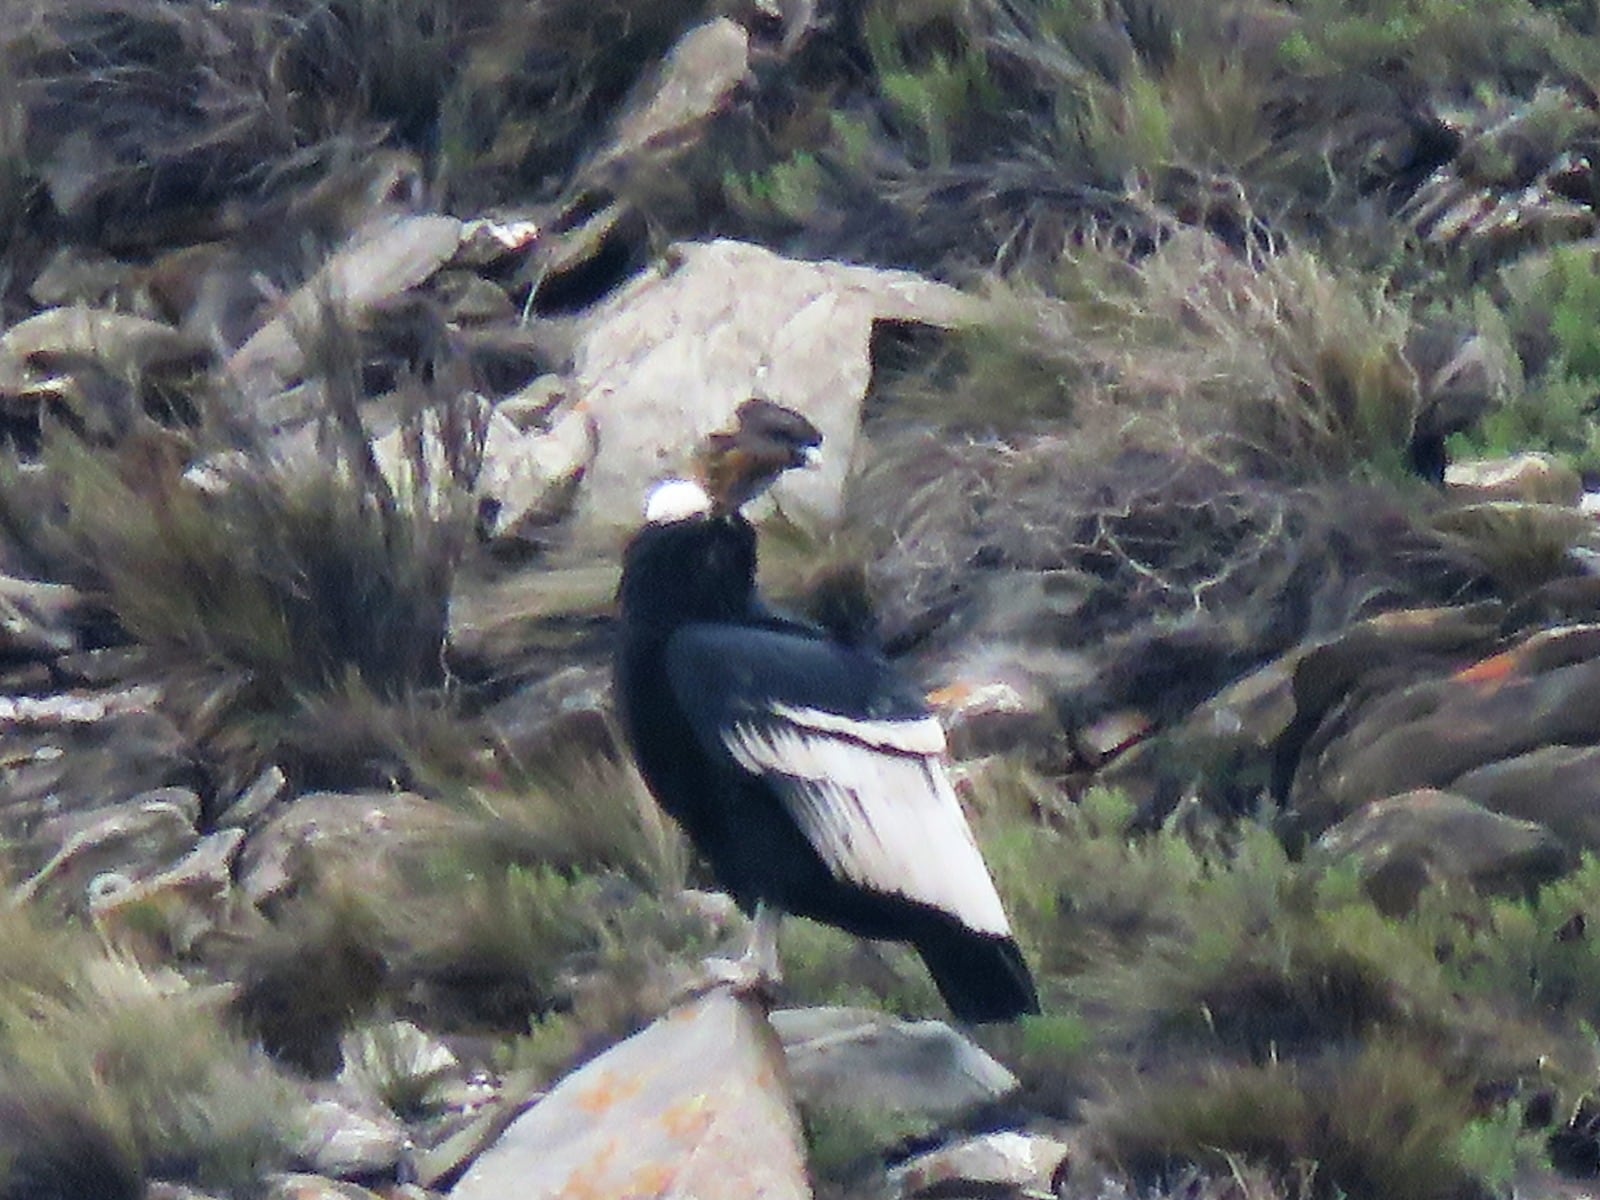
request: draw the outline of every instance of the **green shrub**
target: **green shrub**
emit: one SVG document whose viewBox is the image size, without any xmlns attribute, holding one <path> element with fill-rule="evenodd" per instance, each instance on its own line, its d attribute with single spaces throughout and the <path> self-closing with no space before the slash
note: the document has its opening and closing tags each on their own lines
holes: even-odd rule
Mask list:
<svg viewBox="0 0 1600 1200">
<path fill-rule="evenodd" d="M 1530 92 L 1543 78 L 1583 68 L 1594 52 L 1572 28 L 1540 12 L 1538 5 L 1522 0 L 1381 0 L 1355 5 L 1336 0 L 1314 0 L 1294 6 L 1301 19 L 1296 35 L 1285 48 L 1284 60 L 1312 76 L 1400 67 L 1415 78 L 1441 90 L 1481 88 Z"/>
<path fill-rule="evenodd" d="M 1141 1088 L 1097 1116 L 1095 1124 L 1110 1156 L 1138 1177 L 1160 1176 L 1192 1162 L 1223 1170 L 1232 1160 L 1265 1164 L 1285 1179 L 1298 1180 L 1312 1195 L 1360 1200 L 1441 1200 L 1480 1196 L 1479 1186 L 1460 1161 L 1462 1135 L 1470 1122 L 1461 1092 L 1424 1055 L 1398 1047 L 1374 1045 L 1353 1055 L 1337 1051 L 1317 1060 L 1204 1070 L 1189 1082 L 1167 1078 L 1158 1085 Z"/>
<path fill-rule="evenodd" d="M 1065 806 L 1027 775 L 999 769 L 980 777 L 977 787 L 985 853 L 1039 982 L 1047 1016 L 995 1034 L 991 1042 L 1018 1073 L 1035 1108 L 1065 1116 L 1089 1108 L 1091 1127 L 1105 1132 L 1110 1156 L 1147 1180 L 1191 1164 L 1215 1171 L 1232 1159 L 1265 1164 L 1293 1190 L 1305 1183 L 1317 1195 L 1466 1195 L 1540 1159 L 1543 1130 L 1522 1119 L 1536 1101 L 1560 1111 L 1589 1092 L 1595 1060 L 1592 913 L 1600 870 L 1593 862 L 1529 901 L 1485 898 L 1434 887 L 1408 917 L 1387 917 L 1371 903 L 1354 872 L 1314 870 L 1289 859 L 1270 830 L 1258 823 L 1132 834 L 1125 802 L 1112 793 L 1090 792 L 1082 804 Z"/>
<path fill-rule="evenodd" d="M 1597 402 L 1600 398 L 1600 337 L 1596 336 L 1594 314 L 1600 304 L 1600 259 L 1587 247 L 1558 247 L 1513 263 L 1502 271 L 1493 298 L 1481 294 L 1477 302 L 1481 323 L 1500 345 L 1500 356 L 1521 369 L 1504 399 L 1480 421 L 1478 428 L 1456 439 L 1455 450 L 1461 454 L 1507 454 L 1525 450 L 1544 450 L 1564 456 L 1586 471 L 1600 465 L 1600 422 L 1597 418 Z"/>
</svg>

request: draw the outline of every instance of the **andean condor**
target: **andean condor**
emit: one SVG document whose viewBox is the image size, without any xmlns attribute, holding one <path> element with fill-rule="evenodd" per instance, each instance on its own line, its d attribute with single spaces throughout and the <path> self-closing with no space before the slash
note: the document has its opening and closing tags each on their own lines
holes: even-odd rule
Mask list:
<svg viewBox="0 0 1600 1200">
<path fill-rule="evenodd" d="M 756 534 L 739 509 L 790 468 L 810 464 L 822 437 L 805 417 L 770 402 L 755 400 L 741 406 L 735 431 L 711 435 L 698 459 L 698 480 L 670 480 L 650 493 L 643 526 L 624 551 L 616 680 L 620 712 L 642 774 L 659 803 L 679 823 L 742 909 L 755 914 L 755 933 L 744 967 L 775 979 L 777 910 L 803 915 L 866 937 L 906 942 L 917 948 L 953 1015 L 967 1021 L 999 1021 L 1039 1010 L 1034 984 L 947 773 L 943 731 L 914 688 L 880 656 L 766 609 L 755 590 Z"/>
</svg>

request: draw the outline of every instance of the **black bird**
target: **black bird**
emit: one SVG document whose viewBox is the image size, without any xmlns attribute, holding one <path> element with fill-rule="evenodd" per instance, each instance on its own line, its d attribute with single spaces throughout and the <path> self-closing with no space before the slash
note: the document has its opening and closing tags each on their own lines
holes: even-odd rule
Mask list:
<svg viewBox="0 0 1600 1200">
<path fill-rule="evenodd" d="M 811 463 L 822 437 L 805 417 L 768 401 L 752 400 L 739 409 L 737 429 L 709 437 L 698 461 L 699 479 L 661 483 L 646 502 L 646 524 L 624 550 L 616 679 L 619 708 L 642 774 L 659 803 L 679 823 L 742 909 L 755 915 L 755 935 L 743 969 L 776 979 L 776 910 L 806 916 L 870 938 L 908 942 L 918 950 L 953 1015 L 967 1021 L 1004 1021 L 1039 1009 L 1034 984 L 946 771 L 944 733 L 916 690 L 879 655 L 769 610 L 756 594 L 756 532 L 739 510 L 787 470 Z"/>
</svg>

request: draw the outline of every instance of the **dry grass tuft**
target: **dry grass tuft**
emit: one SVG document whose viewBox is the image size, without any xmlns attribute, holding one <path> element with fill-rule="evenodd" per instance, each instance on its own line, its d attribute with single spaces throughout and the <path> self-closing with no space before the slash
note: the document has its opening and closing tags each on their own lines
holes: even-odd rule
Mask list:
<svg viewBox="0 0 1600 1200">
<path fill-rule="evenodd" d="M 880 399 L 886 411 L 934 417 L 958 428 L 1004 431 L 1047 421 L 1066 424 L 1100 456 L 1111 446 L 1171 451 L 1180 446 L 1257 475 L 1295 479 L 1338 476 L 1363 466 L 1391 475 L 1400 475 L 1422 406 L 1419 383 L 1404 354 L 1414 319 L 1385 294 L 1384 281 L 1331 268 L 1307 247 L 1280 246 L 1270 255 L 1242 258 L 1212 235 L 1176 227 L 1156 250 L 1130 262 L 1124 245 L 1094 238 L 1062 253 L 1047 285 L 993 284 L 989 319 L 957 343 L 944 362 L 893 385 Z"/>
<path fill-rule="evenodd" d="M 681 839 L 642 803 L 631 775 L 612 762 L 575 765 L 564 777 L 490 791 L 461 790 L 453 802 L 483 820 L 459 820 L 392 857 L 382 878 L 355 896 L 334 876 L 307 879 L 264 934 L 218 961 L 242 987 L 233 1009 L 273 1056 L 309 1074 L 325 1075 L 338 1068 L 340 1033 L 366 1019 L 403 1016 L 426 1028 L 511 1037 L 543 1030 L 532 1056 L 551 1070 L 582 1048 L 603 1046 L 606 1036 L 630 1031 L 657 1013 L 711 943 L 716 925 L 682 891 L 687 858 Z"/>
<path fill-rule="evenodd" d="M 454 430 L 460 442 L 447 457 L 451 478 L 431 480 L 449 500 L 431 494 L 421 438 L 411 439 L 413 490 L 399 491 L 376 465 L 356 402 L 357 348 L 343 342 L 325 355 L 332 457 L 282 462 L 261 444 L 230 471 L 221 490 L 197 486 L 182 471 L 207 435 L 143 424 L 135 436 L 106 448 L 58 427 L 49 431 L 38 464 L 10 463 L 0 481 L 0 522 L 45 578 L 64 579 L 101 596 L 124 635 L 152 650 L 155 663 L 169 670 L 171 702 L 187 708 L 193 731 L 238 783 L 277 754 L 302 766 L 302 779 L 329 783 L 410 778 L 427 755 L 459 763 L 469 752 L 436 716 L 443 708 L 448 607 L 456 570 L 470 543 L 477 446 L 470 402 L 452 397 L 438 401 L 438 427 Z M 427 411 L 412 414 L 418 430 L 428 423 Z"/>
<path fill-rule="evenodd" d="M 1334 629 L 1358 615 L 1410 603 L 1446 603 L 1484 593 L 1488 584 L 1480 561 L 1427 528 L 1415 510 L 1428 502 L 1418 488 L 1411 498 L 1382 486 L 1333 482 L 1305 485 L 1252 478 L 1200 449 L 1131 450 L 1097 437 L 1030 434 L 965 439 L 915 431 L 880 434 L 872 464 L 851 482 L 851 522 L 867 533 L 866 576 L 888 639 L 903 646 L 921 639 L 1023 639 L 1044 648 L 1095 654 L 1115 636 L 1172 638 L 1187 624 L 1200 641 L 1211 643 L 1223 673 L 1199 669 L 1210 691 L 1306 634 Z M 1205 654 L 1171 662 L 1204 667 Z M 1028 601 L 1029 580 L 1048 593 Z M 1114 672 L 1109 660 L 1099 679 L 1108 686 Z M 1135 656 L 1123 652 L 1118 671 Z"/>
<path fill-rule="evenodd" d="M 691 850 L 679 831 L 659 808 L 632 767 L 608 756 L 562 758 L 532 770 L 514 766 L 499 786 L 474 789 L 459 802 L 487 817 L 481 850 L 490 860 L 544 863 L 568 870 L 619 871 L 657 895 L 671 895 L 687 885 Z"/>
<path fill-rule="evenodd" d="M 1355 9 L 1343 4 L 1046 3 L 1041 0 L 934 5 L 879 1 L 856 10 L 803 50 L 794 74 L 764 83 L 751 110 L 727 115 L 700 155 L 699 174 L 722 182 L 718 225 L 822 253 L 916 267 L 967 280 L 995 271 L 1042 280 L 1080 238 L 1111 230 L 1138 254 L 1158 246 L 1174 225 L 1206 230 L 1240 253 L 1284 234 L 1307 235 L 1371 264 L 1408 257 L 1408 271 L 1428 275 L 1390 215 L 1462 145 L 1454 108 L 1468 95 L 1514 106 L 1557 79 L 1581 93 L 1597 59 L 1588 37 L 1540 5 L 1514 0 L 1484 8 L 1452 0 L 1387 0 Z M 654 213 L 674 230 L 708 216 L 703 196 L 698 210 Z"/>
<path fill-rule="evenodd" d="M 650 895 L 615 873 L 564 871 L 540 864 L 499 864 L 468 854 L 437 859 L 426 865 L 426 876 L 388 905 L 387 932 L 396 948 L 395 982 L 408 1010 L 430 1027 L 507 1036 L 530 1035 L 530 1044 L 509 1050 L 514 1063 L 548 1072 L 603 1048 L 657 1016 L 712 942 L 706 919 L 681 898 Z"/>
<path fill-rule="evenodd" d="M 630 87 L 704 8 L 699 2 L 575 4 L 559 0 L 512 8 L 479 0 L 362 0 L 249 2 L 205 9 L 166 0 L 73 0 L 52 4 L 24 4 L 0 41 L 11 103 L 26 137 L 5 160 L 9 203 L 37 188 L 77 232 L 104 245 L 145 247 L 227 232 L 280 207 L 298 186 L 330 176 L 386 141 L 425 155 L 447 190 L 478 206 L 533 192 L 555 196 Z"/>
<path fill-rule="evenodd" d="M 1354 1055 L 1333 1053 L 1321 1060 L 1211 1070 L 1188 1082 L 1169 1078 L 1127 1097 L 1094 1119 L 1109 1156 L 1140 1178 L 1158 1177 L 1196 1163 L 1216 1171 L 1236 1162 L 1261 1163 L 1313 1196 L 1376 1200 L 1477 1200 L 1486 1190 L 1462 1168 L 1457 1149 L 1469 1118 L 1459 1090 L 1419 1053 L 1374 1045 Z"/>
<path fill-rule="evenodd" d="M 228 1026 L 215 999 L 171 976 L 105 952 L 73 934 L 44 932 L 22 909 L 0 910 L 0 926 L 14 971 L 0 978 L 0 1054 L 6 1101 L 0 1108 L 0 1195 L 36 1195 L 28 1187 L 103 1187 L 106 1195 L 124 1194 L 144 1174 L 225 1186 L 245 1185 L 284 1160 L 295 1135 L 295 1109 L 288 1087 Z M 69 1159 L 63 1152 L 70 1144 L 78 1155 Z"/>
</svg>

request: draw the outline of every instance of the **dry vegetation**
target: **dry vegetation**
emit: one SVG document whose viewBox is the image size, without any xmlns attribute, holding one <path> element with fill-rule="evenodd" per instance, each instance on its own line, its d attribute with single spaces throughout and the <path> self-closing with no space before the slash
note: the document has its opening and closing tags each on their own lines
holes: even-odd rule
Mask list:
<svg viewBox="0 0 1600 1200">
<path fill-rule="evenodd" d="M 828 545 L 773 534 L 772 579 L 831 623 L 924 655 L 1003 629 L 1016 579 L 1050 577 L 1082 642 L 1106 652 L 1062 709 L 1137 704 L 1169 716 L 1291 643 L 1385 608 L 1513 593 L 1566 546 L 1525 546 L 1516 531 L 1445 536 L 1426 477 L 1454 450 L 1546 448 L 1600 469 L 1600 261 L 1592 240 L 1600 61 L 1592 2 L 1313 0 L 1292 4 L 1175 0 L 878 0 L 834 6 L 788 57 L 767 53 L 733 104 L 666 170 L 608 171 L 598 152 L 625 99 L 706 6 L 686 3 L 463 0 L 32 0 L 0 32 L 0 313 L 8 327 L 35 309 L 28 289 L 58 250 L 123 267 L 77 298 L 170 320 L 219 353 L 376 199 L 420 199 L 464 216 L 503 204 L 568 224 L 614 200 L 629 212 L 617 245 L 563 281 L 527 264 L 499 281 L 522 312 L 581 302 L 669 239 L 729 234 L 791 251 L 922 269 L 987 297 L 988 319 L 946 338 L 884 343 L 847 525 Z M 392 863 L 370 893 L 314 882 L 224 938 L 166 962 L 14 904 L 0 906 L 0 1197 L 130 1196 L 158 1176 L 247 1196 L 263 1172 L 295 1161 L 298 1077 L 336 1068 L 341 1033 L 382 1016 L 485 1038 L 489 1064 L 551 1074 L 646 1020 L 724 929 L 690 891 L 695 865 L 611 755 L 520 762 L 484 728 L 481 711 L 561 653 L 599 657 L 593 580 L 473 658 L 451 643 L 450 605 L 461 581 L 505 576 L 473 543 L 475 510 L 396 492 L 371 460 L 369 402 L 401 394 L 412 435 L 430 420 L 451 430 L 450 471 L 465 497 L 483 434 L 464 391 L 506 394 L 543 363 L 465 347 L 425 303 L 351 330 L 332 318 L 303 332 L 321 399 L 321 466 L 291 471 L 269 453 L 268 420 L 192 363 L 159 378 L 101 370 L 88 393 L 0 408 L 0 569 L 80 586 L 93 599 L 98 645 L 132 649 L 123 682 L 161 679 L 210 806 L 276 763 L 295 788 L 407 785 L 449 804 L 464 823 Z M 1591 1177 L 1599 1164 L 1600 866 L 1593 861 L 1534 896 L 1495 899 L 1432 888 L 1404 915 L 1381 913 L 1353 879 L 1295 860 L 1254 807 L 1260 781 L 1226 781 L 1242 815 L 1133 834 L 1127 805 L 1103 791 L 1076 799 L 1020 763 L 997 763 L 972 785 L 989 857 L 1039 975 L 1049 1015 L 989 1038 L 1024 1080 L 1030 1120 L 1078 1125 L 1097 1159 L 1143 1195 L 1432 1199 L 1499 1195 L 1551 1166 Z M 799 924 L 784 933 L 789 999 L 933 1012 L 933 993 L 914 960 Z M 248 246 L 237 294 L 200 303 L 158 268 L 177 250 Z M 812 1130 L 841 1192 L 907 1129 Z M 1516 222 L 1473 225 L 1471 197 L 1533 194 Z M 240 464 L 213 493 L 182 481 L 185 465 L 225 451 Z M 396 1078 L 392 1103 L 425 1110 L 426 1083 Z M 768 15 L 741 15 L 769 43 Z"/>
</svg>

